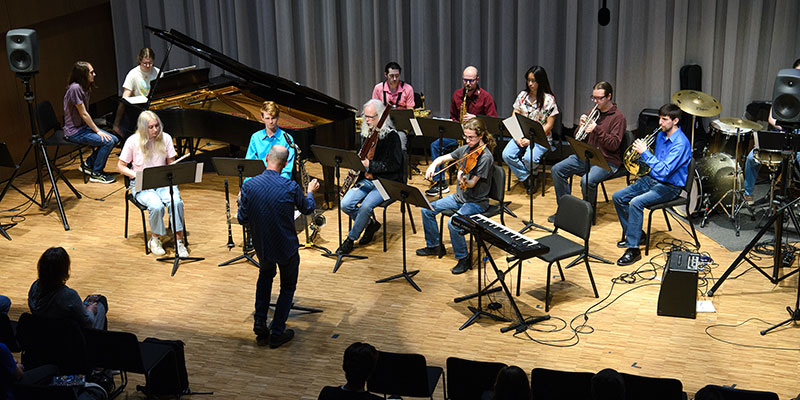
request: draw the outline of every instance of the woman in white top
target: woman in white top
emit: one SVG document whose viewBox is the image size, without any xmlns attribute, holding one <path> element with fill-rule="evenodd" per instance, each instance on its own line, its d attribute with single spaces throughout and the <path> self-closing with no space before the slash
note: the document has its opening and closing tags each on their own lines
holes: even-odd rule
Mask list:
<svg viewBox="0 0 800 400">
<path fill-rule="evenodd" d="M 146 168 L 166 165 L 173 162 L 177 154 L 175 150 L 171 136 L 163 131 L 162 123 L 158 116 L 152 111 L 144 111 L 139 115 L 136 132 L 127 139 L 119 156 L 118 169 L 121 173 L 131 178 L 131 190 L 137 201 L 147 206 L 151 231 L 151 237 L 148 243 L 148 247 L 157 257 L 165 254 L 159 236 L 167 234 L 163 220 L 164 209 L 171 210 L 170 204 L 171 200 L 169 187 L 163 187 L 135 192 L 135 185 L 136 172 L 141 171 Z M 177 241 L 176 250 L 180 257 L 188 257 L 188 252 L 183 241 L 184 206 L 177 186 L 173 185 L 172 189 L 175 200 L 175 229 Z"/>
<path fill-rule="evenodd" d="M 137 60 L 138 65 L 129 71 L 124 80 L 122 97 L 141 96 L 148 96 L 150 89 L 150 82 L 158 76 L 160 69 L 154 66 L 155 60 L 155 52 L 150 48 L 146 47 L 141 49 L 138 55 Z M 125 137 L 120 130 L 119 125 L 121 120 L 123 108 L 120 102 L 114 126 L 114 131 L 119 135 Z"/>
</svg>

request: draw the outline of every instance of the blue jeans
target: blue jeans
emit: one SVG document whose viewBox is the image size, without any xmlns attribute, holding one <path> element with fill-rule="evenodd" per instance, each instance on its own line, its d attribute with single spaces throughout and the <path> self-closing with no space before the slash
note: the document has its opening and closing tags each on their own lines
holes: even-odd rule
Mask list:
<svg viewBox="0 0 800 400">
<path fill-rule="evenodd" d="M 502 157 L 504 161 L 509 167 L 519 181 L 525 181 L 531 173 L 537 175 L 536 169 L 538 168 L 542 155 L 546 152 L 546 148 L 538 144 L 535 144 L 532 152 L 530 147 L 526 147 L 523 153 L 523 149 L 517 145 L 516 141 L 510 140 L 502 152 Z M 531 166 L 531 157 L 533 163 Z"/>
<path fill-rule="evenodd" d="M 483 212 L 486 209 L 475 203 L 461 203 L 455 200 L 452 194 L 440 199 L 432 202 L 433 210 L 421 209 L 425 238 L 427 247 L 437 247 L 440 245 L 439 240 L 439 231 L 436 219 L 436 215 L 445 210 L 456 210 L 463 215 L 470 215 Z M 460 260 L 468 256 L 466 240 L 460 233 L 460 230 L 452 225 L 452 217 L 448 222 L 451 242 L 456 259 Z"/>
<path fill-rule="evenodd" d="M 551 174 L 553 179 L 557 202 L 564 194 L 571 194 L 571 187 L 569 184 L 569 178 L 574 175 L 581 175 L 581 189 L 583 192 L 585 175 L 584 175 L 586 163 L 573 154 L 554 165 L 551 170 Z M 599 182 L 616 172 L 619 167 L 612 164 L 608 164 L 612 168 L 612 172 L 595 165 L 591 165 L 589 172 L 588 185 L 588 193 L 584 193 L 585 198 L 592 203 L 596 198 L 597 186 Z"/>
<path fill-rule="evenodd" d="M 639 179 L 629 186 L 618 191 L 613 194 L 613 200 L 626 242 L 626 247 L 631 248 L 638 248 L 641 235 L 643 219 L 643 209 L 649 206 L 671 200 L 677 197 L 680 193 L 682 189 L 677 187 L 660 183 L 648 175 Z"/>
<path fill-rule="evenodd" d="M 138 192 L 132 189 L 132 193 L 137 201 L 148 207 L 148 219 L 152 233 L 159 235 L 165 235 L 166 231 L 163 219 L 165 207 L 171 214 L 171 199 L 169 191 L 169 187 L 161 187 L 153 189 L 149 189 Z M 178 187 L 173 184 L 173 189 L 175 201 L 175 232 L 183 231 L 184 213 L 184 205 L 182 201 Z M 131 188 L 135 187 L 135 180 L 131 180 Z"/>
<path fill-rule="evenodd" d="M 371 181 L 367 179 L 361 178 L 356 183 L 345 195 L 341 201 L 341 208 L 344 213 L 351 217 L 354 221 L 352 228 L 348 234 L 348 238 L 354 241 L 358 239 L 367 225 L 375 207 L 384 201 L 379 192 Z M 361 204 L 359 208 L 359 201 Z"/>
<path fill-rule="evenodd" d="M 113 148 L 115 147 L 119 140 L 116 136 L 110 134 L 111 140 L 107 141 L 103 141 L 99 134 L 94 132 L 88 126 L 84 126 L 79 131 L 72 135 L 64 138 L 67 140 L 74 143 L 82 144 L 94 147 L 94 151 L 85 161 L 86 165 L 92 168 L 93 173 L 101 173 L 105 166 L 108 158 Z M 101 132 L 108 133 L 103 131 Z"/>
<path fill-rule="evenodd" d="M 7 296 L 0 295 L 0 314 L 8 314 L 9 310 L 10 310 L 11 302 L 10 298 L 6 297 Z"/>
<path fill-rule="evenodd" d="M 254 317 L 256 322 L 265 321 L 268 316 L 272 285 L 278 269 L 280 269 L 280 289 L 272 322 L 270 324 L 270 328 L 273 334 L 280 335 L 286 330 L 286 323 L 292 304 L 298 276 L 298 272 L 300 260 L 299 253 L 295 253 L 291 258 L 286 261 L 277 263 L 272 261 L 264 260 L 259 259 L 260 269 L 256 287 L 255 304 L 255 310 Z"/>
<path fill-rule="evenodd" d="M 442 150 L 440 153 L 439 144 L 440 140 L 437 139 L 431 143 L 430 148 L 433 161 L 440 156 L 444 154 L 448 154 L 454 150 L 458 145 L 458 141 L 454 139 L 447 138 L 443 138 L 441 142 L 442 144 Z M 441 173 L 433 176 L 433 181 L 440 181 L 444 180 L 445 173 Z M 436 169 L 436 173 L 441 169 L 441 165 Z"/>
</svg>

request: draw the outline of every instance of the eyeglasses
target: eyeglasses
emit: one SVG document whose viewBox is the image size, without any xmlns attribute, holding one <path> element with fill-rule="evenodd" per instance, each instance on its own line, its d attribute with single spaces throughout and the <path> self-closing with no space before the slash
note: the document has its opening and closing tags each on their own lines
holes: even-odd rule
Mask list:
<svg viewBox="0 0 800 400">
<path fill-rule="evenodd" d="M 607 95 L 599 97 L 594 96 L 590 96 L 591 100 L 594 101 L 598 102 L 607 97 Z"/>
<path fill-rule="evenodd" d="M 387 74 L 387 76 L 388 78 L 397 79 L 401 76 L 400 75 L 399 73 L 397 74 Z"/>
<path fill-rule="evenodd" d="M 92 70 L 88 72 L 90 73 L 88 74 L 95 75 L 96 75 L 96 72 L 93 70 Z"/>
<path fill-rule="evenodd" d="M 473 140 L 478 138 L 480 136 L 476 135 L 465 135 L 462 137 L 466 140 Z"/>
<path fill-rule="evenodd" d="M 153 62 L 141 62 L 142 66 L 148 67 L 152 67 L 153 66 Z"/>
<path fill-rule="evenodd" d="M 373 115 L 369 115 L 365 114 L 363 118 L 374 119 L 378 117 L 377 114 Z"/>
<path fill-rule="evenodd" d="M 463 82 L 469 84 L 473 83 L 477 81 L 477 78 L 473 79 L 471 79 L 463 78 Z"/>
</svg>

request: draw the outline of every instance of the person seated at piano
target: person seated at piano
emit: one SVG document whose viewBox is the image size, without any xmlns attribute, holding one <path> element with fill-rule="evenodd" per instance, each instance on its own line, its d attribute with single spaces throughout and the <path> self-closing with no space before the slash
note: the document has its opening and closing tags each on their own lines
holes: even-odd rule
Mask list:
<svg viewBox="0 0 800 400">
<path fill-rule="evenodd" d="M 748 204 L 754 204 L 753 194 L 753 190 L 758 176 L 759 164 L 754 158 L 755 148 L 749 152 L 746 158 L 746 162 L 744 172 L 745 176 L 744 183 L 744 197 Z M 772 107 L 770 107 L 768 122 L 770 126 L 770 130 L 784 131 L 783 127 L 779 125 L 777 121 L 773 118 L 772 111 Z M 793 64 L 793 69 L 800 69 L 800 57 Z M 800 163 L 800 153 L 797 153 L 796 162 Z"/>
<path fill-rule="evenodd" d="M 266 157 L 270 149 L 274 145 L 279 144 L 287 148 L 289 152 L 288 161 L 279 174 L 287 179 L 292 179 L 292 174 L 294 166 L 295 150 L 292 146 L 293 142 L 292 137 L 278 126 L 280 111 L 278 105 L 272 101 L 264 101 L 260 109 L 261 118 L 265 125 L 265 129 L 260 130 L 252 134 L 246 154 L 245 159 L 258 159 L 264 161 L 266 167 Z"/>
<path fill-rule="evenodd" d="M 64 116 L 64 135 L 66 140 L 74 143 L 92 146 L 95 150 L 78 168 L 81 172 L 90 176 L 89 181 L 99 183 L 113 183 L 116 178 L 104 172 L 107 160 L 112 150 L 119 140 L 116 136 L 104 131 L 97 126 L 88 112 L 88 105 L 96 74 L 94 69 L 90 63 L 83 61 L 77 61 L 73 66 L 69 76 L 67 89 L 63 100 Z"/>
<path fill-rule="evenodd" d="M 474 118 L 463 124 L 465 145 L 458 147 L 455 151 L 436 158 L 426 170 L 426 179 L 432 179 L 441 164 L 468 157 L 477 157 L 474 167 L 470 171 L 466 171 L 460 166 L 458 172 L 458 185 L 455 193 L 438 200 L 432 202 L 433 210 L 421 209 L 426 243 L 426 247 L 416 250 L 417 256 L 444 255 L 446 251 L 443 244 L 439 242 L 440 234 L 436 220 L 436 215 L 445 210 L 453 210 L 463 215 L 470 215 L 484 212 L 488 206 L 488 198 L 491 182 L 493 159 L 492 152 L 496 144 L 493 137 L 488 131 L 481 120 Z M 450 271 L 454 274 L 461 274 L 472 268 L 470 255 L 467 250 L 467 244 L 460 229 L 454 226 L 451 218 L 448 224 L 451 242 L 457 263 Z"/>
<path fill-rule="evenodd" d="M 150 89 L 150 82 L 156 79 L 160 71 L 159 68 L 154 66 L 155 60 L 155 53 L 150 47 L 144 47 L 139 52 L 137 58 L 137 66 L 131 69 L 127 74 L 122 86 L 123 90 L 122 97 L 143 96 L 148 96 Z M 121 131 L 120 124 L 123 115 L 123 106 L 121 102 L 118 107 L 114 124 L 113 129 L 120 137 L 124 137 L 124 133 Z"/>
<path fill-rule="evenodd" d="M 645 234 L 642 230 L 643 216 L 643 209 L 649 206 L 671 200 L 679 196 L 685 186 L 688 173 L 688 166 L 691 160 L 691 145 L 678 124 L 681 114 L 680 107 L 670 103 L 662 106 L 659 110 L 659 131 L 656 136 L 653 151 L 649 150 L 645 141 L 640 138 L 633 142 L 633 148 L 650 168 L 649 174 L 637 179 L 633 184 L 614 193 L 612 197 L 622 229 L 624 239 L 617 243 L 617 247 L 626 249 L 621 258 L 617 261 L 617 265 L 623 266 L 632 264 L 641 258 L 640 245 L 646 243 Z"/>
<path fill-rule="evenodd" d="M 513 104 L 513 113 L 520 114 L 541 124 L 548 140 L 552 144 L 552 130 L 555 123 L 556 116 L 559 112 L 545 69 L 535 64 L 526 71 L 525 76 L 526 87 L 518 95 Z M 518 141 L 512 140 L 506 145 L 502 153 L 502 158 L 519 181 L 523 183 L 528 194 L 532 193 L 538 173 L 538 167 L 542 156 L 548 149 L 536 143 L 531 151 L 529 139 L 523 138 Z"/>
<path fill-rule="evenodd" d="M 336 252 L 340 254 L 349 254 L 353 249 L 355 240 L 359 240 L 359 245 L 365 245 L 371 242 L 375 233 L 379 230 L 381 225 L 375 218 L 372 210 L 384 200 L 372 181 L 379 178 L 402 182 L 403 177 L 402 164 L 403 156 L 399 136 L 394 128 L 390 118 L 387 118 L 377 133 L 378 138 L 372 159 L 363 159 L 362 163 L 367 172 L 359 176 L 353 186 L 346 192 L 341 201 L 341 210 L 355 221 L 346 238 Z M 378 123 L 386 108 L 380 100 L 372 99 L 363 105 L 363 121 L 360 133 L 363 141 L 370 136 L 372 130 L 377 128 Z"/>
<path fill-rule="evenodd" d="M 384 71 L 385 80 L 376 84 L 373 90 L 372 99 L 381 100 L 386 107 L 414 109 L 415 105 L 413 86 L 399 79 L 402 70 L 400 66 L 397 62 L 392 61 L 387 64 Z M 402 131 L 398 131 L 401 141 L 401 148 L 405 151 L 407 147 L 407 140 L 406 133 Z"/>
<path fill-rule="evenodd" d="M 585 141 L 590 145 L 600 149 L 612 170 L 610 171 L 592 164 L 589 170 L 587 186 L 588 192 L 583 194 L 585 199 L 591 202 L 596 198 L 596 192 L 598 183 L 616 172 L 622 162 L 619 149 L 626 127 L 626 119 L 613 101 L 613 88 L 611 84 L 602 80 L 594 85 L 591 98 L 597 108 L 598 117 L 594 122 L 585 114 L 580 117 L 581 123 L 580 127 L 584 127 L 587 135 Z M 564 194 L 571 195 L 570 177 L 574 175 L 581 175 L 581 188 L 583 192 L 586 162 L 579 159 L 577 155 L 573 154 L 552 166 L 551 173 L 554 182 L 557 204 Z M 547 219 L 552 223 L 555 217 L 554 213 Z"/>
<path fill-rule="evenodd" d="M 478 69 L 473 66 L 467 66 L 462 74 L 463 87 L 454 91 L 451 100 L 450 118 L 462 124 L 478 115 L 484 115 L 497 117 L 495 103 L 488 91 L 479 86 L 479 76 Z M 457 146 L 458 142 L 454 139 L 444 138 L 441 142 L 441 152 L 438 138 L 430 144 L 431 157 L 435 159 L 442 155 L 451 153 Z M 443 172 L 434 176 L 434 184 L 425 192 L 429 196 L 438 196 L 440 186 L 443 193 L 449 193 L 450 190 Z"/>
<path fill-rule="evenodd" d="M 138 118 L 136 132 L 127 139 L 120 154 L 117 168 L 124 175 L 130 178 L 130 186 L 132 194 L 139 203 L 147 206 L 151 236 L 148 242 L 149 249 L 155 256 L 161 256 L 165 254 L 160 237 L 166 234 L 163 218 L 165 207 L 171 214 L 171 208 L 170 204 L 172 200 L 168 186 L 139 191 L 135 190 L 136 173 L 146 168 L 167 165 L 175 161 L 176 153 L 171 136 L 163 130 L 163 126 L 159 117 L 153 111 L 143 111 Z M 187 258 L 189 254 L 183 240 L 184 234 L 184 206 L 177 185 L 173 185 L 172 189 L 175 201 L 175 230 L 177 241 L 175 246 L 178 256 Z"/>
</svg>

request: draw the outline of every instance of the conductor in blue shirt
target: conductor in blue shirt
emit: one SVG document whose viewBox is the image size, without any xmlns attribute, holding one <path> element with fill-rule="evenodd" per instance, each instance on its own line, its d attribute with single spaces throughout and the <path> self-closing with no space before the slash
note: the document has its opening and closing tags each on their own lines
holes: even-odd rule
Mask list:
<svg viewBox="0 0 800 400">
<path fill-rule="evenodd" d="M 289 152 L 286 166 L 280 171 L 281 176 L 291 179 L 295 155 L 295 150 L 290 146 L 293 142 L 291 137 L 278 126 L 278 122 L 280 111 L 276 103 L 269 101 L 264 101 L 260 110 L 261 118 L 265 125 L 265 129 L 260 130 L 252 134 L 246 154 L 245 159 L 257 159 L 264 160 L 272 147 L 277 144 L 284 146 Z"/>
<path fill-rule="evenodd" d="M 616 264 L 623 266 L 632 264 L 641 259 L 640 245 L 646 243 L 645 235 L 642 230 L 643 216 L 643 208 L 671 200 L 679 196 L 685 185 L 688 174 L 688 168 L 691 158 L 691 145 L 678 124 L 681 112 L 677 105 L 669 103 L 659 109 L 659 130 L 656 137 L 654 151 L 650 151 L 643 140 L 637 139 L 633 144 L 633 149 L 641 155 L 641 159 L 651 168 L 649 174 L 636 180 L 633 184 L 614 193 L 613 200 L 622 228 L 624 239 L 618 242 L 616 246 L 627 249 Z"/>
<path fill-rule="evenodd" d="M 239 222 L 248 226 L 252 234 L 255 251 L 260 263 L 260 270 L 256 288 L 254 322 L 254 330 L 259 347 L 269 344 L 270 348 L 276 348 L 293 339 L 294 331 L 286 328 L 286 322 L 292 303 L 297 281 L 300 258 L 298 252 L 299 244 L 294 223 L 294 212 L 295 208 L 304 214 L 311 214 L 315 208 L 314 193 L 319 187 L 319 182 L 315 179 L 308 183 L 307 195 L 303 195 L 302 189 L 297 183 L 282 176 L 282 172 L 287 164 L 289 152 L 283 145 L 274 145 L 266 157 L 267 168 L 264 172 L 245 182 L 240 193 L 238 215 Z M 273 319 L 268 328 L 266 324 L 269 308 L 272 284 L 278 268 L 280 271 L 280 290 Z"/>
</svg>

